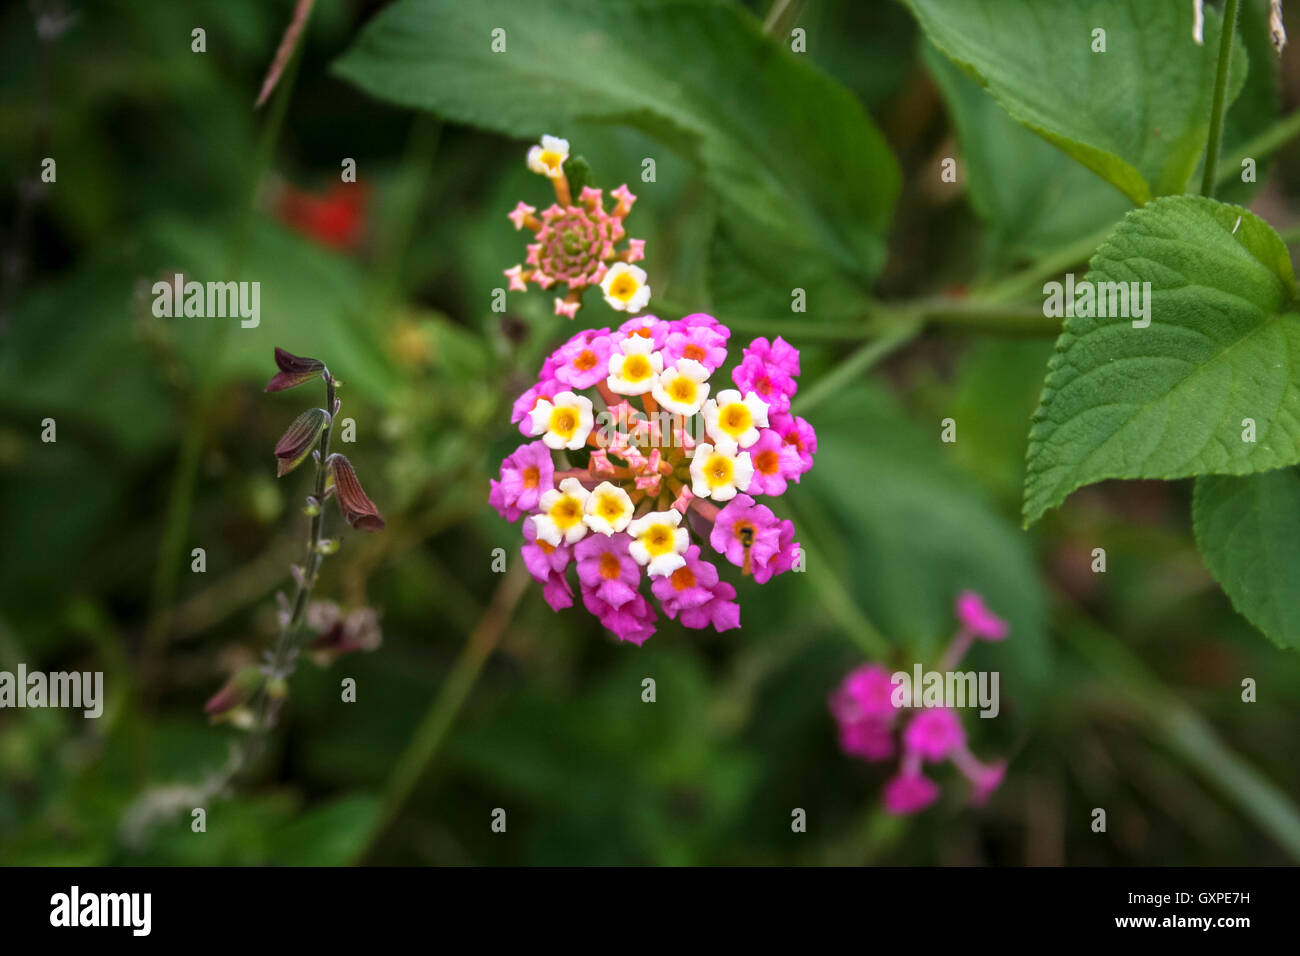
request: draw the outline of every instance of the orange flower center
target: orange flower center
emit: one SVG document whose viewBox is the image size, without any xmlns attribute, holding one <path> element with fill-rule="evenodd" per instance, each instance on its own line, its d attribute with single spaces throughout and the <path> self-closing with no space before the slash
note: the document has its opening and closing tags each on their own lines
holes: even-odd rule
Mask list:
<svg viewBox="0 0 1300 956">
<path fill-rule="evenodd" d="M 693 343 L 686 346 L 683 350 L 683 357 L 698 361 L 703 361 L 707 355 L 706 350 L 702 347 Z"/>
<path fill-rule="evenodd" d="M 683 566 L 672 573 L 670 580 L 672 585 L 675 590 L 680 591 L 692 588 L 696 586 L 696 579 L 694 574 L 688 566 Z"/>
<path fill-rule="evenodd" d="M 574 367 L 581 371 L 589 371 L 597 365 L 599 360 L 596 354 L 591 349 L 584 349 L 577 357 L 574 361 Z"/>
<path fill-rule="evenodd" d="M 601 576 L 607 580 L 615 580 L 620 576 L 621 570 L 620 564 L 617 558 L 611 552 L 604 552 L 600 555 L 599 562 L 599 572 Z"/>
<path fill-rule="evenodd" d="M 760 453 L 755 457 L 753 462 L 756 470 L 768 475 L 772 475 L 777 473 L 779 469 L 779 455 L 775 450 L 769 449 Z"/>
<path fill-rule="evenodd" d="M 540 479 L 539 469 L 535 466 L 527 466 L 522 473 L 524 487 L 532 489 L 538 486 Z"/>
</svg>

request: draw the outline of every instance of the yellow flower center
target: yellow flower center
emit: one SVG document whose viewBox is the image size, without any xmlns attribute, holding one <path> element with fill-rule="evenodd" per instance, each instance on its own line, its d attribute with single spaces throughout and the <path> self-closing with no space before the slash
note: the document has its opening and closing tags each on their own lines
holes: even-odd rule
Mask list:
<svg viewBox="0 0 1300 956">
<path fill-rule="evenodd" d="M 703 471 L 706 481 L 712 489 L 730 484 L 733 479 L 733 463 L 729 457 L 719 454 L 713 454 L 707 461 Z"/>
<path fill-rule="evenodd" d="M 596 513 L 606 520 L 612 522 L 622 516 L 624 509 L 624 504 L 618 496 L 606 493 L 601 495 L 596 508 Z"/>
<path fill-rule="evenodd" d="M 648 528 L 643 534 L 641 539 L 647 550 L 652 557 L 657 557 L 672 552 L 674 548 L 674 528 L 667 524 L 656 524 Z"/>
<path fill-rule="evenodd" d="M 563 158 L 562 154 L 553 150 L 543 150 L 538 157 L 540 162 L 549 169 L 553 171 L 558 171 L 561 167 L 563 162 Z"/>
<path fill-rule="evenodd" d="M 633 354 L 625 359 L 622 368 L 622 377 L 626 380 L 632 382 L 642 381 L 650 377 L 653 373 L 652 365 L 646 356 L 639 354 Z"/>
<path fill-rule="evenodd" d="M 693 404 L 697 394 L 697 383 L 693 380 L 684 375 L 677 375 L 670 384 L 667 390 L 668 395 L 675 401 L 685 404 Z"/>
<path fill-rule="evenodd" d="M 752 427 L 753 423 L 752 415 L 748 407 L 742 403 L 733 402 L 721 409 L 719 416 L 719 424 L 722 429 L 734 437 L 742 435 Z"/>
<path fill-rule="evenodd" d="M 559 529 L 565 530 L 577 524 L 582 518 L 582 506 L 576 498 L 567 495 L 562 497 L 553 504 L 550 510 L 550 516 Z"/>
<path fill-rule="evenodd" d="M 639 284 L 635 277 L 627 273 L 620 273 L 610 285 L 609 294 L 613 297 L 623 302 L 627 302 L 634 296 L 637 291 Z"/>
<path fill-rule="evenodd" d="M 578 416 L 575 410 L 569 407 L 558 407 L 552 410 L 550 421 L 550 430 L 566 439 L 572 437 L 578 426 Z"/>
</svg>

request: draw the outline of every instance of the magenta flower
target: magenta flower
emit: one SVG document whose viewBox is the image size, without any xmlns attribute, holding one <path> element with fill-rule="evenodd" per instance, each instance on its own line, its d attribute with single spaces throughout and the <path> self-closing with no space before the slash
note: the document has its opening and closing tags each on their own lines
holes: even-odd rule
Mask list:
<svg viewBox="0 0 1300 956">
<path fill-rule="evenodd" d="M 869 762 L 887 760 L 895 754 L 894 735 L 889 724 L 873 720 L 864 720 L 856 722 L 840 722 L 838 729 L 839 745 L 846 755 L 860 757 Z"/>
<path fill-rule="evenodd" d="M 535 510 L 542 495 L 553 488 L 554 463 L 550 449 L 540 440 L 522 445 L 502 462 L 500 481 L 491 480 L 489 501 L 507 521 L 516 521 L 524 514 Z"/>
<path fill-rule="evenodd" d="M 886 783 L 883 796 L 887 811 L 896 815 L 907 815 L 919 812 L 927 808 L 937 800 L 940 790 L 936 783 L 918 772 L 914 773 L 901 772 Z"/>
<path fill-rule="evenodd" d="M 754 573 L 754 567 L 765 567 L 780 554 L 781 546 L 781 523 L 768 507 L 756 504 L 747 494 L 739 494 L 717 514 L 710 539 L 713 548 L 747 573 Z"/>
<path fill-rule="evenodd" d="M 629 553 L 630 537 L 621 533 L 608 536 L 601 534 L 589 534 L 574 547 L 578 576 L 585 594 L 590 592 L 612 608 L 620 608 L 636 596 L 641 576 L 641 568 Z"/>
<path fill-rule="evenodd" d="M 771 429 L 762 429 L 758 441 L 748 449 L 754 471 L 748 490 L 751 494 L 778 496 L 785 493 L 789 481 L 798 482 L 804 471 L 798 450 L 792 445 L 786 443 L 779 433 Z"/>
<path fill-rule="evenodd" d="M 574 562 L 584 607 L 622 640 L 639 644 L 654 633 L 656 613 L 646 597 L 657 599 L 667 617 L 687 628 L 728 630 L 741 624 L 737 588 L 721 578 L 705 542 L 760 586 L 784 571 L 804 569 L 793 522 L 779 518 L 769 506 L 756 504 L 751 494 L 779 495 L 806 470 L 800 448 L 769 427 L 768 405 L 759 395 L 712 388 L 708 377 L 725 362 L 730 330 L 700 312 L 675 321 L 637 315 L 614 330 L 580 330 L 544 360 L 537 380 L 513 405 L 512 418 L 534 441 L 520 447 L 503 461 L 499 479 L 490 481 L 489 502 L 508 520 L 524 520 L 524 562 L 555 609 L 574 605 L 567 567 Z M 782 370 L 798 369 L 798 356 L 780 340 L 773 346 L 763 340 L 754 361 L 771 361 Z M 802 420 L 789 419 L 794 441 L 805 442 L 811 431 Z M 548 170 L 559 159 L 537 159 Z"/>
<path fill-rule="evenodd" d="M 711 372 L 717 370 L 727 359 L 727 337 L 719 331 L 719 326 L 696 325 L 682 327 L 668 335 L 664 347 L 665 365 L 675 365 L 678 360 L 684 358 L 696 361 L 703 365 Z"/>
<path fill-rule="evenodd" d="M 956 613 L 963 627 L 976 638 L 991 641 L 1002 641 L 1010 630 L 1007 622 L 990 611 L 985 604 L 981 595 L 976 592 L 967 590 L 961 593 L 956 600 Z"/>
<path fill-rule="evenodd" d="M 925 809 L 938 798 L 939 785 L 921 774 L 922 764 L 949 761 L 970 783 L 972 805 L 981 806 L 1002 783 L 1006 770 L 1005 760 L 984 764 L 969 751 L 965 730 L 955 710 L 943 707 L 910 709 L 900 697 L 900 705 L 895 708 L 892 675 L 882 664 L 866 664 L 846 675 L 828 700 L 829 709 L 836 722 L 840 747 L 846 755 L 872 761 L 890 759 L 896 753 L 895 726 L 901 724 L 902 756 L 897 774 L 885 786 L 883 798 L 887 811 L 894 814 L 910 814 Z M 961 617 L 956 635 L 940 662 L 939 673 L 954 667 L 974 639 L 966 619 Z M 979 608 L 989 617 L 994 617 L 975 594 Z"/>
<path fill-rule="evenodd" d="M 897 712 L 892 700 L 894 686 L 890 672 L 879 664 L 868 664 L 858 668 L 848 674 L 830 698 L 830 708 L 837 721 L 843 724 L 855 724 L 870 720 L 882 721 L 891 726 Z"/>
<path fill-rule="evenodd" d="M 814 430 L 804 419 L 786 414 L 773 414 L 770 418 L 770 428 L 783 438 L 785 443 L 793 448 L 799 457 L 801 475 L 811 469 L 817 448 L 817 438 Z"/>
<path fill-rule="evenodd" d="M 613 342 L 605 328 L 593 333 L 585 335 L 578 341 L 572 340 L 555 353 L 556 367 L 554 374 L 557 380 L 572 389 L 591 388 L 609 376 L 609 357 Z"/>
<path fill-rule="evenodd" d="M 773 414 L 783 414 L 789 411 L 791 398 L 797 390 L 796 378 L 799 374 L 799 352 L 778 336 L 770 346 L 767 339 L 759 337 L 744 351 L 742 362 L 732 373 L 733 380 L 742 393 L 753 390 L 768 403 Z"/>
<path fill-rule="evenodd" d="M 705 603 L 693 608 L 681 608 L 680 619 L 683 626 L 694 629 L 702 629 L 711 624 L 718 632 L 740 627 L 740 611 L 739 604 L 735 602 L 736 592 L 735 588 L 727 582 L 720 581 L 713 587 L 710 599 Z"/>
<path fill-rule="evenodd" d="M 700 549 L 698 545 L 691 544 L 683 555 L 686 563 L 671 574 L 654 578 L 650 588 L 670 619 L 675 618 L 680 610 L 699 607 L 713 599 L 713 589 L 720 579 L 716 567 L 700 559 Z"/>
<path fill-rule="evenodd" d="M 917 753 L 926 761 L 934 762 L 946 759 L 965 744 L 965 735 L 960 722 L 952 711 L 941 708 L 922 710 L 908 725 L 903 735 L 904 744 L 909 752 Z"/>
</svg>

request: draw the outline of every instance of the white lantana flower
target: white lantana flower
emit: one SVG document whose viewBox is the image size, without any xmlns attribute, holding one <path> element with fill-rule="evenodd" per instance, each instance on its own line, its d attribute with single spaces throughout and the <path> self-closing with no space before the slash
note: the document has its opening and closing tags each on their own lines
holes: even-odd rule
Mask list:
<svg viewBox="0 0 1300 956">
<path fill-rule="evenodd" d="M 691 493 L 700 498 L 711 498 L 716 501 L 726 501 L 748 488 L 755 472 L 748 452 L 738 452 L 733 445 L 716 447 L 708 443 L 701 443 L 695 448 L 690 469 L 692 481 Z"/>
<path fill-rule="evenodd" d="M 727 389 L 718 393 L 716 398 L 705 401 L 702 408 L 706 432 L 719 447 L 746 448 L 754 444 L 759 438 L 759 427 L 768 428 L 768 404 L 753 391 L 748 392 L 742 400 L 739 390 Z"/>
<path fill-rule="evenodd" d="M 570 477 L 563 480 L 558 488 L 546 492 L 539 500 L 540 514 L 530 516 L 535 523 L 537 539 L 558 548 L 562 543 L 572 544 L 584 537 L 588 529 L 584 522 L 585 507 L 590 493 L 585 489 L 577 478 Z"/>
<path fill-rule="evenodd" d="M 678 415 L 689 416 L 697 413 L 708 396 L 710 387 L 707 382 L 709 372 L 705 366 L 691 359 L 679 359 L 674 366 L 664 369 L 657 378 L 652 393 L 653 398 L 665 409 Z"/>
<path fill-rule="evenodd" d="M 651 294 L 645 270 L 637 266 L 619 261 L 610 266 L 600 284 L 607 304 L 616 311 L 627 311 L 630 315 L 638 312 L 648 304 Z"/>
<path fill-rule="evenodd" d="M 594 425 L 593 405 L 590 399 L 568 390 L 555 395 L 553 400 L 539 399 L 530 414 L 530 433 L 535 436 L 540 434 L 544 443 L 550 448 L 576 450 L 584 445 Z"/>
<path fill-rule="evenodd" d="M 606 383 L 613 393 L 629 396 L 640 395 L 652 390 L 663 365 L 662 353 L 653 350 L 653 340 L 633 334 L 620 341 L 620 350 L 611 353 L 609 366 L 610 372 Z"/>
<path fill-rule="evenodd" d="M 527 158 L 527 165 L 532 172 L 556 179 L 564 177 L 563 166 L 569 157 L 569 144 L 567 140 L 545 134 L 541 139 L 541 143 L 530 148 Z"/>
<path fill-rule="evenodd" d="M 689 546 L 688 529 L 679 527 L 682 517 L 681 513 L 675 510 L 652 512 L 629 523 L 627 530 L 633 539 L 628 551 L 637 563 L 646 567 L 649 576 L 667 576 L 685 565 L 683 554 Z"/>
<path fill-rule="evenodd" d="M 608 536 L 624 530 L 632 519 L 634 507 L 629 494 L 622 488 L 608 481 L 603 481 L 589 494 L 584 507 L 584 520 L 590 530 Z"/>
</svg>

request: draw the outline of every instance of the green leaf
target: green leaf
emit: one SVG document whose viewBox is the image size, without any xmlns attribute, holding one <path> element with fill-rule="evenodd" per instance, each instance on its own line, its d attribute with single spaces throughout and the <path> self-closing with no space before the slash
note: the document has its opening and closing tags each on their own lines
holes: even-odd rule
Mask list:
<svg viewBox="0 0 1300 956">
<path fill-rule="evenodd" d="M 1198 197 L 1169 197 L 1131 213 L 1094 255 L 1086 281 L 1093 283 L 1151 283 L 1146 305 L 1149 327 L 1137 328 L 1129 317 L 1069 317 L 1058 340 L 1031 429 L 1024 507 L 1026 525 L 1081 486 L 1108 478 L 1180 478 L 1203 474 L 1249 474 L 1300 462 L 1300 390 L 1296 386 L 1300 351 L 1300 318 L 1294 311 L 1295 279 L 1285 245 L 1269 225 L 1246 210 Z M 1244 419 L 1255 422 L 1256 442 L 1243 441 Z"/>
<path fill-rule="evenodd" d="M 943 95 L 957 135 L 971 206 L 988 227 L 988 258 L 992 264 L 1036 258 L 1069 245 L 1081 236 L 1096 234 L 1117 222 L 1133 205 L 1117 188 L 1014 121 L 964 72 L 926 42 L 922 58 Z"/>
<path fill-rule="evenodd" d="M 1197 543 L 1209 568 L 1238 611 L 1273 642 L 1284 648 L 1300 649 L 1300 474 L 1289 468 L 1243 477 L 1209 476 L 1196 480 L 1193 513 Z"/>
<path fill-rule="evenodd" d="M 577 121 L 629 125 L 694 161 L 723 201 L 725 214 L 791 255 L 827 258 L 865 284 L 884 263 L 884 237 L 899 184 L 899 171 L 881 135 L 853 96 L 800 57 L 779 48 L 762 34 L 758 20 L 735 4 L 716 0 L 568 0 L 545 4 L 498 0 L 399 0 L 379 13 L 333 69 L 375 97 L 438 113 L 453 120 L 520 137 L 563 133 Z M 506 53 L 492 53 L 492 30 L 505 30 Z M 601 170 L 602 178 L 619 181 L 613 170 Z"/>
<path fill-rule="evenodd" d="M 1221 17 L 1210 7 L 1205 10 L 1204 46 L 1195 45 L 1192 36 L 1193 3 L 1143 0 L 1061 0 L 1047 5 L 1040 0 L 905 0 L 936 47 L 978 79 L 1011 116 L 1117 186 L 1138 205 L 1157 195 L 1183 193 L 1203 154 L 1207 138 Z M 1238 38 L 1229 79 L 1228 103 L 1237 97 L 1246 76 L 1246 54 Z M 1106 52 L 1092 52 L 1096 29 L 1105 30 Z"/>
</svg>

